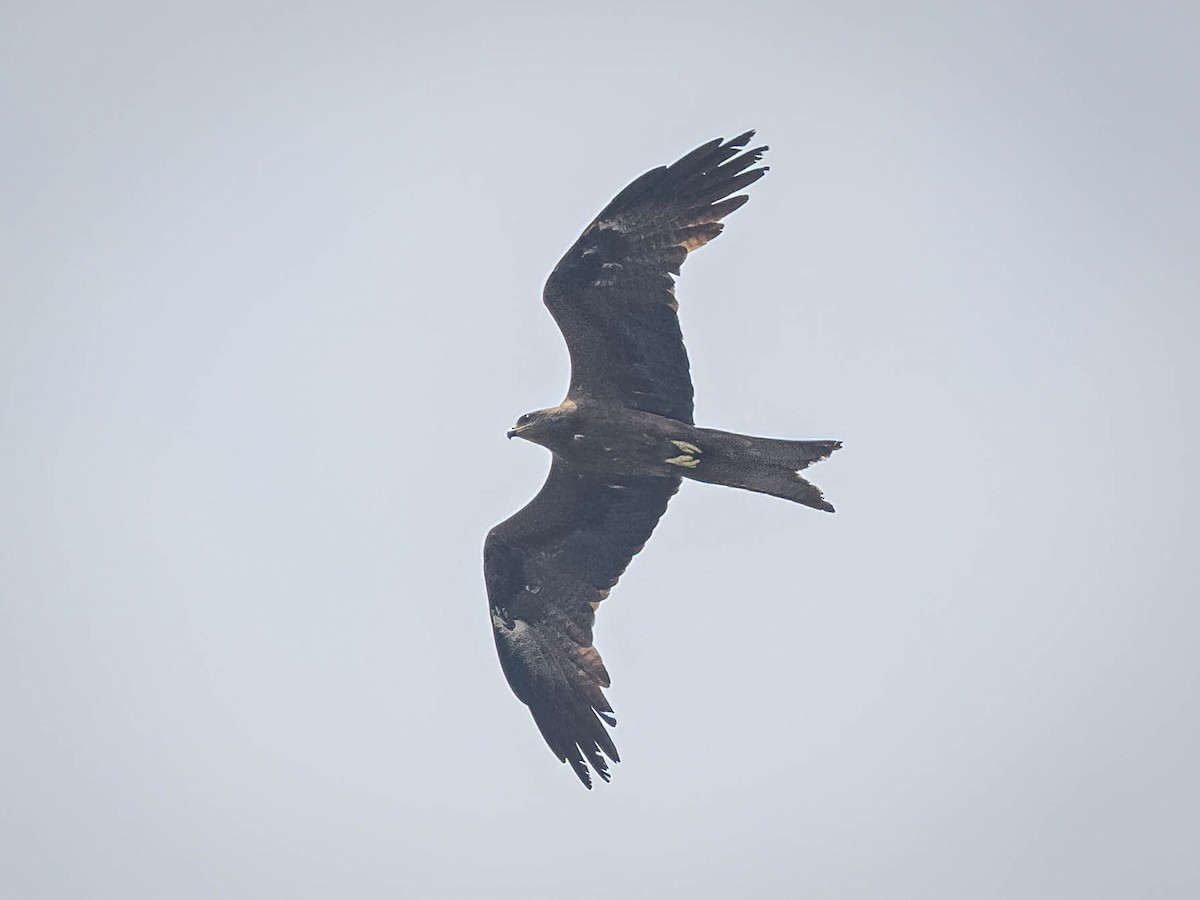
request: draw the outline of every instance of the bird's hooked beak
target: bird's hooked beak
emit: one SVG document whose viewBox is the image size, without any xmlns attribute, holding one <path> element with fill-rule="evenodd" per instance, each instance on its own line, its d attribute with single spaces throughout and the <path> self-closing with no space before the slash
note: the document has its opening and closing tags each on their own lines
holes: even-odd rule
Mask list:
<svg viewBox="0 0 1200 900">
<path fill-rule="evenodd" d="M 515 425 L 506 432 L 507 439 L 511 439 L 524 429 L 528 427 L 528 425 Z"/>
</svg>

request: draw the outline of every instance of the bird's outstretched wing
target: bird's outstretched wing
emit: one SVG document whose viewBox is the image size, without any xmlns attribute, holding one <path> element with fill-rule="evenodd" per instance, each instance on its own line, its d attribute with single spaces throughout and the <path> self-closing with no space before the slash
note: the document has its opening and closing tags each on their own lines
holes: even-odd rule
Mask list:
<svg viewBox="0 0 1200 900">
<path fill-rule="evenodd" d="M 767 167 L 752 168 L 767 148 L 744 149 L 754 134 L 753 130 L 728 141 L 712 140 L 670 165 L 653 169 L 632 182 L 609 203 L 562 258 L 548 278 L 542 297 L 567 341 L 571 362 L 570 398 L 588 395 L 686 422 L 693 423 L 693 389 L 676 311 L 674 280 L 688 252 L 710 241 L 722 231 L 721 219 L 748 201 L 748 195 L 730 196 L 763 176 Z"/>
<path fill-rule="evenodd" d="M 558 759 L 568 762 L 586 787 L 592 787 L 587 763 L 606 781 L 610 778 L 605 756 L 616 763 L 620 756 L 604 724 L 615 725 L 615 717 L 601 689 L 609 686 L 609 676 L 593 643 L 594 611 L 648 538 L 680 483 L 679 479 L 595 474 L 577 471 L 557 458 L 540 493 L 525 507 L 490 531 L 484 545 L 485 577 L 497 650 L 505 674 L 515 694 L 529 707 L 541 733 Z"/>
</svg>

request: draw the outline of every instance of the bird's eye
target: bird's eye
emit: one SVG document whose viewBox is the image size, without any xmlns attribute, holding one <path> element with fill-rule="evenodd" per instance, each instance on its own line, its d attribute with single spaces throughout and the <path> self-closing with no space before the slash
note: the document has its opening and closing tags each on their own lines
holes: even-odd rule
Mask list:
<svg viewBox="0 0 1200 900">
<path fill-rule="evenodd" d="M 517 421 L 517 426 L 526 425 L 530 422 L 532 418 L 531 414 L 524 414 L 519 417 Z"/>
</svg>

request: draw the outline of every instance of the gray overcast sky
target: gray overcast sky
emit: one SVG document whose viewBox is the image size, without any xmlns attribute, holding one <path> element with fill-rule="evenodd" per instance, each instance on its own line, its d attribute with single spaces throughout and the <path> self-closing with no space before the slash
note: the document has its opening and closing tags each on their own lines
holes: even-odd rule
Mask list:
<svg viewBox="0 0 1200 900">
<path fill-rule="evenodd" d="M 1189 898 L 1200 895 L 1197 483 L 1200 13 L 1189 3 L 911 3 L 464 5 L 119 2 L 7 4 L 0 47 L 0 712 L 7 727 L 0 749 L 0 894 L 14 898 L 516 897 Z M 562 398 L 567 354 L 539 296 L 544 277 L 581 228 L 625 182 L 713 137 L 758 127 L 772 170 L 718 240 L 689 259 L 678 290 L 702 424 L 776 436 L 842 438 L 846 448 L 811 473 L 840 512 L 831 517 L 769 498 L 688 483 L 597 619 L 625 762 L 590 794 L 549 753 L 495 660 L 481 576 L 482 536 L 541 486 L 546 452 L 503 436 L 517 414 Z"/>
</svg>

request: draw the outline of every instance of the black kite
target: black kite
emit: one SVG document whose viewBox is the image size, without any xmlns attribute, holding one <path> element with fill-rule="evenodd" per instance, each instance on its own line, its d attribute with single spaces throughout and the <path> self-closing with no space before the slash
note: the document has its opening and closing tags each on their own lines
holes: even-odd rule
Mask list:
<svg viewBox="0 0 1200 900">
<path fill-rule="evenodd" d="M 528 505 L 490 531 L 484 545 L 485 577 L 499 661 L 514 692 L 529 708 L 551 751 L 591 788 L 588 763 L 603 780 L 609 780 L 607 760 L 620 761 L 606 724 L 615 727 L 615 717 L 602 691 L 611 681 L 593 642 L 594 613 L 634 556 L 642 548 L 684 478 L 765 493 L 829 512 L 834 509 L 799 472 L 841 447 L 838 441 L 791 441 L 753 437 L 693 426 L 693 386 L 677 316 L 674 279 L 688 253 L 718 236 L 721 220 L 749 200 L 747 195 L 730 196 L 761 178 L 767 168 L 753 168 L 767 147 L 745 150 L 753 131 L 728 141 L 714 140 L 636 179 L 613 199 L 562 258 L 546 282 L 543 300 L 562 331 L 570 353 L 571 375 L 567 398 L 558 406 L 522 415 L 509 433 L 550 448 L 553 459 L 547 482 Z"/>
</svg>

